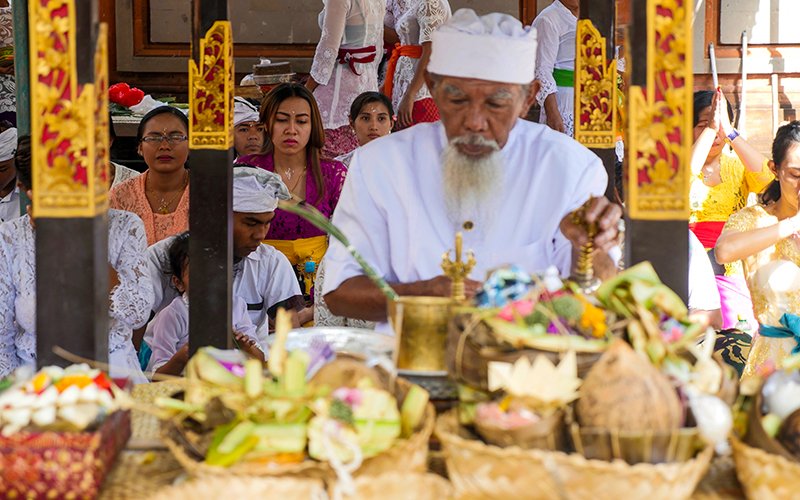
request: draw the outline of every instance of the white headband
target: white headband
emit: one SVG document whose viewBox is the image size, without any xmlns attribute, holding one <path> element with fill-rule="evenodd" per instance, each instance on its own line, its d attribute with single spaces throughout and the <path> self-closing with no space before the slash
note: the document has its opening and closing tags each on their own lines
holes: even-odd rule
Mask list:
<svg viewBox="0 0 800 500">
<path fill-rule="evenodd" d="M 503 83 L 528 84 L 534 80 L 537 43 L 535 30 L 530 27 L 524 27 L 520 21 L 508 14 L 496 13 L 479 16 L 471 9 L 459 9 L 448 22 L 444 24 L 432 34 L 432 51 L 427 70 L 432 74 L 464 78 L 472 78 Z"/>
<path fill-rule="evenodd" d="M 258 122 L 260 118 L 258 110 L 255 106 L 243 98 L 238 96 L 234 98 L 234 127 L 244 122 Z"/>
<path fill-rule="evenodd" d="M 286 200 L 290 198 L 290 193 L 278 174 L 259 168 L 244 166 L 234 166 L 233 173 L 233 211 L 243 213 L 259 213 L 272 212 L 277 208 L 279 200 Z"/>
<path fill-rule="evenodd" d="M 5 161 L 14 158 L 17 145 L 17 129 L 12 127 L 0 133 L 0 161 Z"/>
</svg>

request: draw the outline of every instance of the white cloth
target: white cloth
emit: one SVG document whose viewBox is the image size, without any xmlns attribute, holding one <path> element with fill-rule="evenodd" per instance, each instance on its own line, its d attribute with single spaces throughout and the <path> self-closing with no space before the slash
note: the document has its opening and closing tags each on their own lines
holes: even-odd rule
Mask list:
<svg viewBox="0 0 800 500">
<path fill-rule="evenodd" d="M 0 223 L 5 222 L 20 217 L 21 213 L 19 190 L 16 186 L 9 194 L 2 198 L 0 198 Z"/>
<path fill-rule="evenodd" d="M 567 135 L 572 136 L 574 131 L 574 87 L 558 87 L 553 76 L 553 69 L 562 69 L 574 71 L 577 19 L 560 1 L 556 0 L 539 14 L 534 20 L 532 26 L 537 32 L 538 45 L 537 52 L 536 78 L 540 83 L 541 87 L 536 98 L 538 103 L 542 108 L 540 115 L 540 123 L 546 123 L 546 114 L 543 106 L 545 98 L 551 94 L 555 93 L 557 102 L 565 127 Z"/>
<path fill-rule="evenodd" d="M 117 163 L 111 162 L 115 168 L 115 174 L 114 179 L 112 183 L 112 188 L 123 182 L 136 176 L 140 175 L 140 172 Z"/>
<path fill-rule="evenodd" d="M 233 167 L 233 211 L 243 213 L 261 213 L 272 212 L 277 208 L 279 200 L 289 200 L 290 193 L 278 174 L 260 168 L 248 167 Z"/>
<path fill-rule="evenodd" d="M 234 265 L 233 282 L 233 294 L 245 301 L 250 319 L 257 329 L 259 341 L 266 345 L 266 330 L 268 326 L 268 311 L 281 302 L 296 299 L 299 303 L 302 298 L 297 278 L 289 261 L 282 253 L 270 246 L 262 244 L 258 249 Z M 154 299 L 152 311 L 157 313 L 169 304 L 178 294 L 171 282 L 171 273 L 168 255 L 168 251 L 174 237 L 170 237 L 151 246 L 147 252 L 148 272 L 153 284 Z"/>
<path fill-rule="evenodd" d="M 133 329 L 141 327 L 148 320 L 153 298 L 153 287 L 147 271 L 145 256 L 146 246 L 146 237 L 143 223 L 136 215 L 129 212 L 112 209 L 108 211 L 109 230 L 108 243 L 108 262 L 117 272 L 120 283 L 110 293 L 109 354 L 110 373 L 112 377 L 127 377 L 134 383 L 148 382 L 141 370 L 136 352 L 131 340 Z M 0 225 L 0 377 L 4 377 L 20 365 L 34 365 L 36 357 L 36 298 L 35 233 L 30 223 L 30 218 L 26 215 Z"/>
<path fill-rule="evenodd" d="M 234 120 L 233 125 L 235 127 L 244 122 L 258 122 L 260 118 L 258 109 L 248 101 L 240 96 L 236 96 L 234 99 Z"/>
<path fill-rule="evenodd" d="M 451 10 L 448 0 L 387 0 L 387 8 L 384 25 L 395 30 L 397 34 L 401 45 L 421 45 L 427 42 L 431 42 L 433 32 L 448 20 L 451 16 Z M 401 56 L 397 61 L 394 78 L 391 100 L 396 111 L 414 76 L 419 59 Z M 431 96 L 424 82 L 414 98 L 415 102 Z"/>
<path fill-rule="evenodd" d="M 318 294 L 315 296 L 314 311 L 314 326 L 319 327 L 345 327 L 369 329 L 372 330 L 377 325 L 373 322 L 362 320 L 337 316 L 332 313 L 328 307 L 323 294 Z M 325 261 L 324 257 L 317 270 L 315 284 L 316 289 L 320 290 L 324 289 Z"/>
<path fill-rule="evenodd" d="M 169 361 L 179 349 L 189 341 L 189 315 L 188 302 L 182 295 L 172 300 L 170 304 L 159 312 L 148 326 L 148 335 L 144 339 L 153 351 L 147 368 L 147 372 L 153 372 Z M 233 331 L 242 333 L 255 340 L 259 349 L 264 350 L 256 335 L 256 329 L 247 313 L 247 305 L 241 298 L 233 296 L 232 311 Z"/>
<path fill-rule="evenodd" d="M 318 18 L 321 32 L 309 75 L 320 85 L 313 92 L 319 107 L 325 129 L 335 129 L 349 124 L 349 110 L 352 103 L 359 94 L 368 91 L 378 91 L 377 69 L 381 59 L 383 43 L 383 20 L 387 0 L 324 0 L 324 7 Z M 355 74 L 347 64 L 339 64 L 338 59 L 339 48 L 359 49 L 371 46 L 375 47 L 375 60 L 368 63 L 355 63 L 355 67 L 359 74 Z"/>
<path fill-rule="evenodd" d="M 534 79 L 536 55 L 536 32 L 529 27 L 523 27 L 522 23 L 511 15 L 500 13 L 491 13 L 480 17 L 471 9 L 458 9 L 450 20 L 432 34 L 432 51 L 427 70 L 433 74 L 464 78 L 472 78 L 503 83 L 530 84 Z"/>
<path fill-rule="evenodd" d="M 693 310 L 713 311 L 721 308 L 720 298 L 715 276 L 709 257 L 702 244 L 692 231 L 689 231 L 689 255 L 688 268 L 689 272 L 688 287 L 688 309 Z"/>
<path fill-rule="evenodd" d="M 17 145 L 17 129 L 12 127 L 0 133 L 0 161 L 6 161 L 14 158 Z"/>
<path fill-rule="evenodd" d="M 443 125 L 439 122 L 421 124 L 369 143 L 355 151 L 341 197 L 332 219 L 366 260 L 389 282 L 413 282 L 441 275 L 441 255 L 454 246 L 454 236 L 461 228 L 450 221 L 444 201 L 441 168 L 436 159 L 440 158 L 447 141 Z M 572 139 L 541 125 L 518 119 L 501 153 L 504 163 L 499 204 L 486 210 L 493 210 L 493 224 L 464 233 L 464 249 L 473 249 L 478 263 L 469 278 L 483 280 L 488 270 L 504 264 L 518 264 L 530 272 L 543 272 L 549 265 L 556 265 L 563 275 L 569 275 L 571 260 L 571 245 L 558 228 L 562 218 L 583 204 L 591 195 L 603 196 L 607 185 L 607 175 L 598 157 Z M 362 274 L 360 267 L 340 243 L 332 240 L 325 257 L 326 272 L 323 293 L 330 293 L 348 279 Z"/>
</svg>

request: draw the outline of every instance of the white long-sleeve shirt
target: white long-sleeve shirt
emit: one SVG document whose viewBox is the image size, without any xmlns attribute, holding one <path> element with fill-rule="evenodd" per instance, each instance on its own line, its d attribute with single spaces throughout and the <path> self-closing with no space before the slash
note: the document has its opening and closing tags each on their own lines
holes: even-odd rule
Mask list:
<svg viewBox="0 0 800 500">
<path fill-rule="evenodd" d="M 573 135 L 574 113 L 574 87 L 558 87 L 552 74 L 555 68 L 574 71 L 576 51 L 576 38 L 577 18 L 559 0 L 555 0 L 552 4 L 545 8 L 534 20 L 532 27 L 537 31 L 537 53 L 535 77 L 540 83 L 541 87 L 536 97 L 538 104 L 543 107 L 540 116 L 540 123 L 545 123 L 546 115 L 543 105 L 546 97 L 555 93 L 557 102 L 568 135 Z"/>
<path fill-rule="evenodd" d="M 120 284 L 110 292 L 109 355 L 110 372 L 112 377 L 127 377 L 135 383 L 147 382 L 142 372 L 131 339 L 133 329 L 141 327 L 148 320 L 153 300 L 153 288 L 147 269 L 145 254 L 147 246 L 143 223 L 136 215 L 129 212 L 112 209 L 108 211 L 109 230 L 108 245 L 108 261 L 118 274 Z M 28 215 L 0 224 L 0 377 L 6 376 L 18 366 L 36 363 L 36 292 L 35 233 Z"/>
<path fill-rule="evenodd" d="M 404 283 L 430 279 L 442 274 L 441 255 L 453 247 L 455 234 L 462 229 L 451 222 L 444 200 L 443 179 L 440 158 L 447 142 L 443 125 L 438 123 L 422 124 L 371 142 L 355 151 L 339 203 L 333 216 L 333 221 L 362 255 L 386 281 Z M 607 185 L 607 174 L 598 157 L 569 137 L 541 125 L 518 119 L 501 153 L 504 164 L 501 185 L 492 210 L 492 224 L 464 233 L 464 250 L 473 249 L 478 263 L 469 277 L 483 281 L 488 270 L 504 264 L 518 264 L 530 272 L 543 272 L 549 265 L 556 265 L 564 276 L 570 272 L 572 246 L 558 228 L 563 217 L 580 206 L 591 196 L 603 196 Z M 333 291 L 350 278 L 364 273 L 342 245 L 332 240 L 325 258 L 326 272 L 323 293 Z"/>
<path fill-rule="evenodd" d="M 169 361 L 180 348 L 189 341 L 189 316 L 188 301 L 183 295 L 173 299 L 171 303 L 159 312 L 152 321 L 152 337 L 145 339 L 153 352 L 146 371 L 153 372 Z M 264 350 L 256 335 L 256 328 L 247 313 L 246 303 L 238 297 L 233 297 L 232 310 L 233 331 L 245 334 L 255 340 L 259 349 Z"/>
</svg>

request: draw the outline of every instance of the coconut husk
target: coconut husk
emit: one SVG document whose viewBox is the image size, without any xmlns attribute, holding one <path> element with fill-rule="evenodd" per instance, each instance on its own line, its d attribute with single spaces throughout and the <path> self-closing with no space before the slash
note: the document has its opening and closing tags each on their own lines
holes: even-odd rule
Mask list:
<svg viewBox="0 0 800 500">
<path fill-rule="evenodd" d="M 648 361 L 638 354 L 626 343 L 620 340 L 614 343 L 589 372 L 580 389 L 580 397 L 576 405 L 577 421 L 582 427 L 608 429 L 619 431 L 669 432 L 679 429 L 683 422 L 683 407 L 676 391 L 666 376 Z"/>
<path fill-rule="evenodd" d="M 745 438 L 745 442 L 749 445 L 763 450 L 771 454 L 775 454 L 789 461 L 798 461 L 779 441 L 774 438 L 769 436 L 762 425 L 762 420 L 764 416 L 762 409 L 763 407 L 762 384 L 759 388 L 750 406 L 748 415 L 747 432 Z"/>
<path fill-rule="evenodd" d="M 689 461 L 658 464 L 641 464 L 630 465 L 620 460 L 612 461 L 590 460 L 578 454 L 534 449 L 524 451 L 518 447 L 500 448 L 470 437 L 466 431 L 459 426 L 454 411 L 439 416 L 436 427 L 436 435 L 442 444 L 449 476 L 458 498 L 504 499 L 523 498 L 532 500 L 573 499 L 613 499 L 672 500 L 689 498 L 707 469 L 714 451 L 710 446 Z"/>
<path fill-rule="evenodd" d="M 759 500 L 780 500 L 792 498 L 796 498 L 800 489 L 800 463 L 746 444 L 734 437 L 732 438 L 733 452 L 737 477 L 742 485 L 748 499 Z"/>
<path fill-rule="evenodd" d="M 447 362 L 449 375 L 455 382 L 488 392 L 488 366 L 490 362 L 500 362 L 513 363 L 522 357 L 527 357 L 532 363 L 537 356 L 543 355 L 556 365 L 565 353 L 565 351 L 527 348 L 517 349 L 499 342 L 489 326 L 476 313 L 462 311 L 454 314 L 449 324 L 447 343 Z M 602 352 L 577 352 L 578 377 L 584 378 L 589 369 L 601 358 Z"/>
<path fill-rule="evenodd" d="M 565 429 L 563 411 L 557 411 L 530 425 L 508 430 L 496 425 L 476 419 L 474 423 L 475 430 L 486 442 L 500 447 L 517 446 L 523 449 L 534 449 L 559 450 L 564 449 L 565 443 L 564 433 Z"/>
<path fill-rule="evenodd" d="M 777 438 L 778 442 L 791 454 L 796 462 L 800 457 L 800 410 L 796 410 L 787 417 L 785 419 L 781 424 Z"/>
</svg>

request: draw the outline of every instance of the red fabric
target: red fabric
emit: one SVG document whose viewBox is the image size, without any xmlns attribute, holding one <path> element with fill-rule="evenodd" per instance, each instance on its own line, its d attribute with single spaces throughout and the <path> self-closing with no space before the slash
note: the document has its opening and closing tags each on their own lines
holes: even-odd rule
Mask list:
<svg viewBox="0 0 800 500">
<path fill-rule="evenodd" d="M 418 59 L 422 56 L 422 45 L 401 45 L 397 43 L 394 48 L 389 61 L 387 67 L 384 83 L 383 93 L 391 99 L 393 90 L 394 80 L 394 75 L 399 57 L 403 56 Z"/>
<path fill-rule="evenodd" d="M 439 121 L 440 117 L 439 112 L 432 98 L 425 98 L 414 102 L 412 110 L 412 126 L 419 123 Z M 402 127 L 398 124 L 395 130 L 401 130 L 408 127 Z"/>
<path fill-rule="evenodd" d="M 350 125 L 345 125 L 336 129 L 325 129 L 325 142 L 322 151 L 322 157 L 328 159 L 333 159 L 350 152 L 358 147 L 358 141 L 354 131 Z"/>
<path fill-rule="evenodd" d="M 705 249 L 714 248 L 724 226 L 725 222 L 723 221 L 709 221 L 703 222 L 691 223 L 689 226 L 702 244 Z"/>
<path fill-rule="evenodd" d="M 360 75 L 355 66 L 356 63 L 366 63 L 373 62 L 376 57 L 376 50 L 375 45 L 361 48 L 340 48 L 338 52 L 338 62 L 341 64 L 348 65 L 351 71 L 356 75 Z"/>
</svg>

